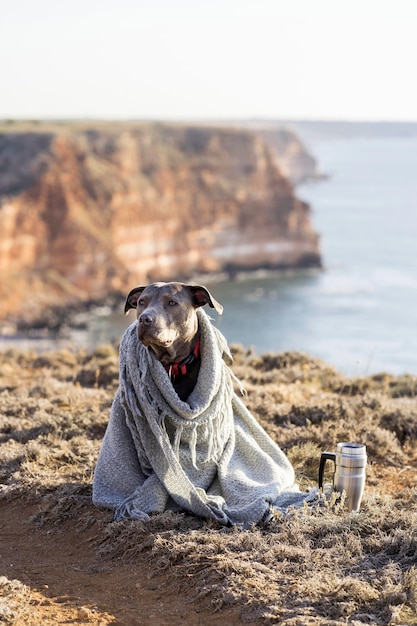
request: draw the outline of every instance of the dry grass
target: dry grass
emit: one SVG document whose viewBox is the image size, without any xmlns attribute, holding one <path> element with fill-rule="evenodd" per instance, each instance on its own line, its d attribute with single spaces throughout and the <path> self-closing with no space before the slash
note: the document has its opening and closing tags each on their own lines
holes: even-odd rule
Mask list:
<svg viewBox="0 0 417 626">
<path fill-rule="evenodd" d="M 17 580 L 10 580 L 4 576 L 0 576 L 0 624 L 9 625 L 13 625 L 22 615 L 28 611 L 30 598 L 30 589 Z"/>
<path fill-rule="evenodd" d="M 153 516 L 148 523 L 129 521 L 113 523 L 109 514 L 98 511 L 90 503 L 92 474 L 117 383 L 117 352 L 111 347 L 104 347 L 91 354 L 64 352 L 41 356 L 15 351 L 0 354 L 1 491 L 2 507 L 11 497 L 41 504 L 31 523 L 56 532 L 67 523 L 76 524 L 80 532 L 96 524 L 96 548 L 102 560 L 112 564 L 147 562 L 154 575 L 167 572 L 169 581 L 195 598 L 208 599 L 215 610 L 239 606 L 242 621 L 303 626 L 310 624 L 417 624 L 417 433 L 416 378 L 384 375 L 350 381 L 323 363 L 297 353 L 257 356 L 235 345 L 235 371 L 248 389 L 247 404 L 268 432 L 290 456 L 302 488 L 316 484 L 319 458 L 322 449 L 333 449 L 339 440 L 357 440 L 367 444 L 369 460 L 367 487 L 360 514 L 347 514 L 342 503 L 330 503 L 324 510 L 303 509 L 286 516 L 277 515 L 268 526 L 254 526 L 250 531 L 221 527 L 189 515 L 168 513 Z M 0 579 L 0 622 L 11 623 L 15 598 L 21 593 L 14 582 Z"/>
</svg>

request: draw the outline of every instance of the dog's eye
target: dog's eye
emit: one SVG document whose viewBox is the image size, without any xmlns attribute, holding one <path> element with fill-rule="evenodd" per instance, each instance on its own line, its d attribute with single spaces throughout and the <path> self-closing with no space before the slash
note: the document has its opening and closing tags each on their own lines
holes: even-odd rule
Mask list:
<svg viewBox="0 0 417 626">
<path fill-rule="evenodd" d="M 177 302 L 173 300 L 170 300 L 168 304 L 170 305 L 168 306 L 173 306 L 177 305 Z"/>
<path fill-rule="evenodd" d="M 139 299 L 137 304 L 140 306 L 143 306 L 145 302 L 144 299 Z"/>
</svg>

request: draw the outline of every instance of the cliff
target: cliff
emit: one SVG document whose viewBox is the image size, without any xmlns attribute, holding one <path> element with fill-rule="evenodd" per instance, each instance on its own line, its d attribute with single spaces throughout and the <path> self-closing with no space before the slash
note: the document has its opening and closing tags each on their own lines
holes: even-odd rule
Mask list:
<svg viewBox="0 0 417 626">
<path fill-rule="evenodd" d="M 96 299 L 104 301 L 109 292 L 124 292 L 133 285 L 155 279 L 187 278 L 193 274 L 265 267 L 293 267 L 316 266 L 320 264 L 318 238 L 311 227 L 308 206 L 295 197 L 292 185 L 279 169 L 273 154 L 262 138 L 246 130 L 142 124 L 61 124 L 3 132 L 0 136 L 0 320 L 6 317 L 32 319 L 46 307 Z"/>
<path fill-rule="evenodd" d="M 292 130 L 284 128 L 268 127 L 258 127 L 255 132 L 264 139 L 270 148 L 278 166 L 284 175 L 288 177 L 295 186 L 307 180 L 322 178 L 316 159 L 306 150 L 304 145 L 296 134 Z"/>
</svg>

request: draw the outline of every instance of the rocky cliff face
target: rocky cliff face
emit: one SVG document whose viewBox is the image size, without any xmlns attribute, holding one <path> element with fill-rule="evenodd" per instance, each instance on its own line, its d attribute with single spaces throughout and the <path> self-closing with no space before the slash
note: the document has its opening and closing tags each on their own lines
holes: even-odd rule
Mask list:
<svg viewBox="0 0 417 626">
<path fill-rule="evenodd" d="M 273 155 L 263 139 L 249 131 L 181 126 L 148 125 L 136 126 L 126 124 L 91 127 L 73 125 L 34 132 L 6 132 L 0 135 L 0 319 L 12 314 L 29 319 L 47 306 L 80 300 L 105 299 L 109 291 L 125 291 L 135 285 L 155 279 L 183 279 L 198 273 L 269 267 L 315 266 L 320 264 L 318 238 L 311 228 L 308 206 L 295 197 L 291 183 L 279 170 Z"/>
<path fill-rule="evenodd" d="M 308 152 L 303 144 L 294 132 L 288 129 L 283 128 L 265 127 L 258 127 L 255 132 L 266 141 L 282 173 L 286 176 L 296 185 L 308 180 L 321 178 L 322 174 L 319 172 L 318 165 L 314 157 Z"/>
</svg>

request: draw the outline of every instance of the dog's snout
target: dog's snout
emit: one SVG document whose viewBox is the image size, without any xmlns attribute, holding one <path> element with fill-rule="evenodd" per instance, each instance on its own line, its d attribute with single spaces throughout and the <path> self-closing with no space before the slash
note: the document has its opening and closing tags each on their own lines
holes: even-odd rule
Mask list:
<svg viewBox="0 0 417 626">
<path fill-rule="evenodd" d="M 144 313 L 140 315 L 139 319 L 139 323 L 146 325 L 151 325 L 154 321 L 154 320 L 153 316 L 148 313 Z"/>
</svg>

